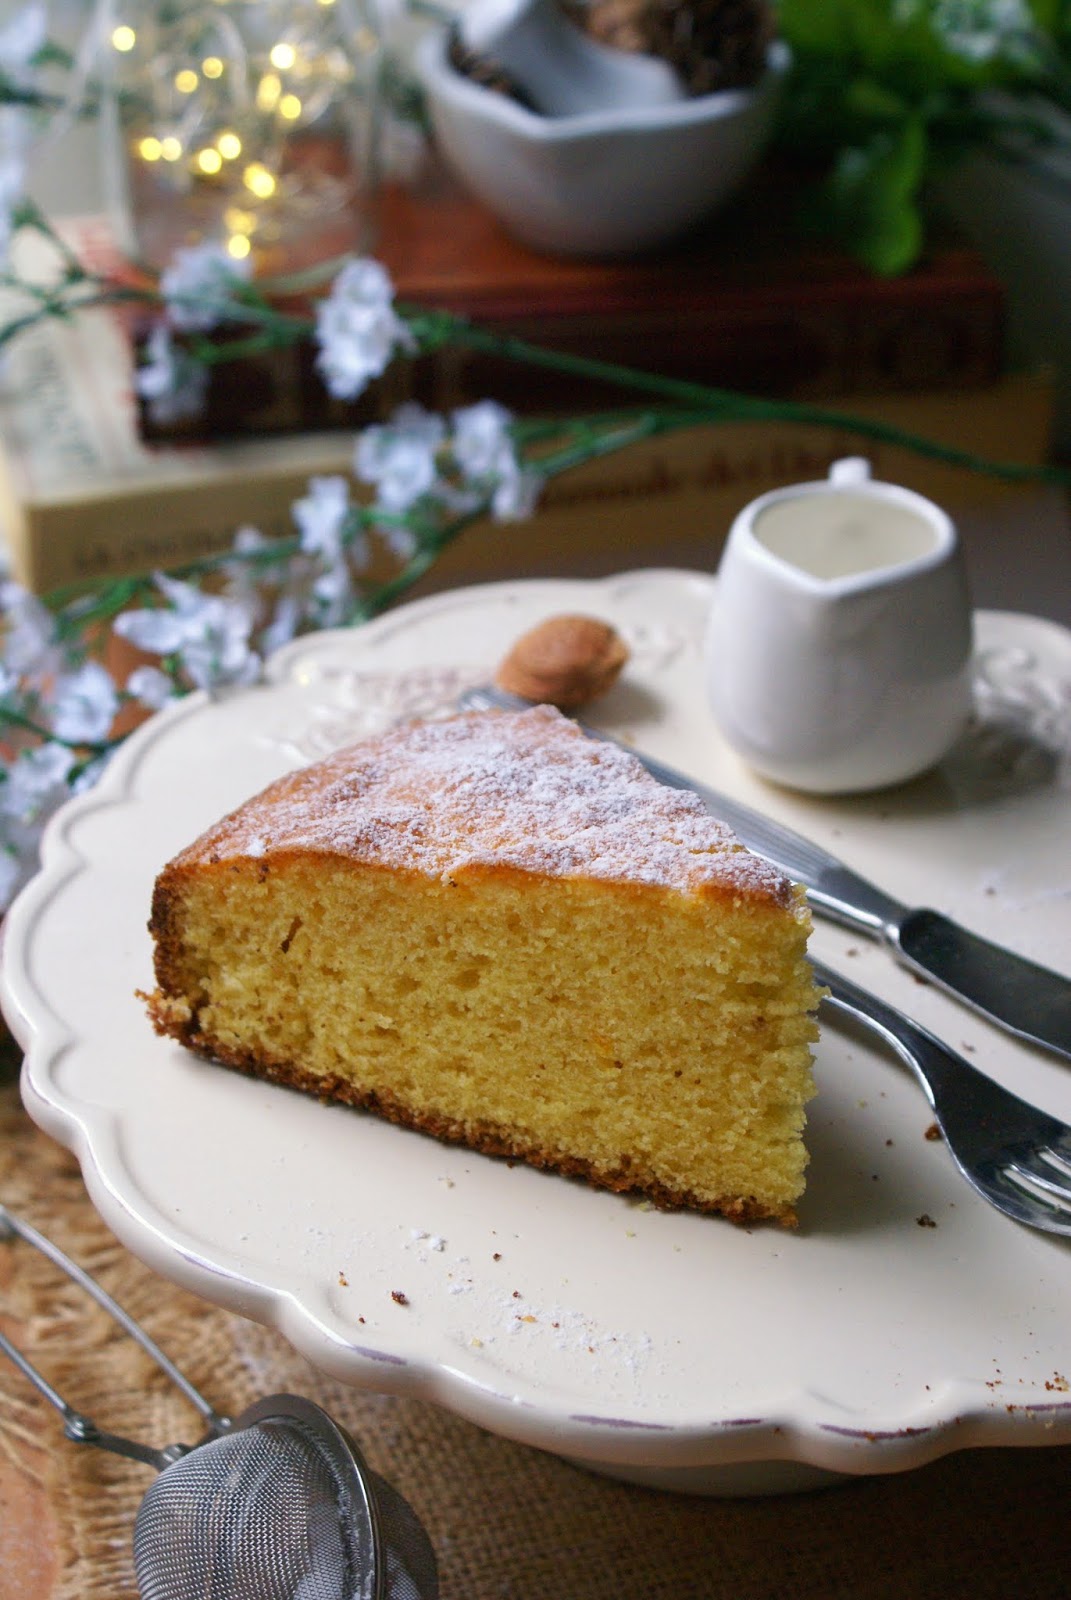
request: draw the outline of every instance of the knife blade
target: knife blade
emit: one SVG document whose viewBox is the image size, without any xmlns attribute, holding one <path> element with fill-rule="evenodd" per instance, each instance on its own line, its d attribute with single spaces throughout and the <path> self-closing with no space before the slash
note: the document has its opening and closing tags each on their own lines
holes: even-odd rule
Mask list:
<svg viewBox="0 0 1071 1600">
<path fill-rule="evenodd" d="M 575 719 L 587 736 L 626 748 L 661 784 L 697 794 L 713 815 L 727 824 L 747 847 L 805 886 L 814 912 L 884 944 L 898 962 L 1021 1039 L 1071 1060 L 1071 980 L 975 933 L 933 909 L 908 906 L 869 881 L 823 847 L 743 803 L 700 782 L 603 731 Z M 532 703 L 489 685 L 462 693 L 458 703 L 465 709 L 525 709 Z"/>
</svg>

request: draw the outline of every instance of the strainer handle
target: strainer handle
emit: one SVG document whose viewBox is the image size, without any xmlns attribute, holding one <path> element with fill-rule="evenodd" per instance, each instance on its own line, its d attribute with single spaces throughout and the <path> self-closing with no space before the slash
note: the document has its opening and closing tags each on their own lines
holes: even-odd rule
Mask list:
<svg viewBox="0 0 1071 1600">
<path fill-rule="evenodd" d="M 146 1463 L 162 1471 L 174 1458 L 174 1447 L 162 1450 L 100 1430 L 92 1420 L 69 1405 L 47 1380 L 4 1334 L 0 1332 L 0 1349 L 29 1380 L 43 1396 L 53 1404 L 63 1417 L 65 1437 L 75 1442 L 88 1443 L 117 1454 Z"/>
<path fill-rule="evenodd" d="M 206 1423 L 209 1437 L 218 1436 L 230 1427 L 229 1419 L 219 1414 L 133 1318 L 88 1274 L 51 1241 L 0 1203 L 0 1239 L 15 1235 L 39 1251 L 100 1305 L 137 1344 L 153 1359 L 193 1405 Z M 76 1442 L 84 1442 L 150 1464 L 161 1470 L 187 1451 L 187 1447 L 179 1445 L 158 1449 L 102 1431 L 88 1418 L 74 1409 L 8 1338 L 0 1332 L 0 1349 L 63 1417 L 66 1436 Z"/>
</svg>

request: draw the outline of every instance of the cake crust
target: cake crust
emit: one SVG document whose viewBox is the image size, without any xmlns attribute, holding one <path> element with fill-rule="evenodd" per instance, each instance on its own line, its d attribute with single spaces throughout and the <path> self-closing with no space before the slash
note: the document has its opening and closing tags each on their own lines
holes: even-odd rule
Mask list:
<svg viewBox="0 0 1071 1600">
<path fill-rule="evenodd" d="M 784 873 L 747 851 L 726 825 L 712 817 L 695 794 L 661 786 L 636 759 L 618 746 L 589 738 L 551 706 L 540 706 L 521 713 L 477 712 L 400 727 L 288 774 L 211 827 L 173 861 L 173 870 L 217 864 L 229 859 L 284 861 L 289 852 L 316 852 L 398 872 L 457 879 L 479 873 L 532 874 L 674 888 L 687 892 L 759 897 L 789 907 L 794 889 Z"/>
</svg>

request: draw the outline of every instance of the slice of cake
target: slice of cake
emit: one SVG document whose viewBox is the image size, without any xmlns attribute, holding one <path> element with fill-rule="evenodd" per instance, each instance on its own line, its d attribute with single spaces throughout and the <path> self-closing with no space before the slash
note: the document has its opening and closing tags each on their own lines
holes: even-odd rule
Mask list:
<svg viewBox="0 0 1071 1600">
<path fill-rule="evenodd" d="M 791 1222 L 804 1179 L 804 1105 L 813 1092 L 810 1054 L 817 994 L 805 952 L 810 918 L 801 890 L 742 846 L 694 795 L 664 788 L 621 748 L 589 739 L 557 711 L 541 707 L 519 713 L 472 713 L 398 728 L 283 777 L 209 830 L 160 871 L 151 908 L 157 989 L 147 1002 L 155 1029 L 230 1067 L 363 1108 L 429 1134 L 676 1206 Z"/>
</svg>

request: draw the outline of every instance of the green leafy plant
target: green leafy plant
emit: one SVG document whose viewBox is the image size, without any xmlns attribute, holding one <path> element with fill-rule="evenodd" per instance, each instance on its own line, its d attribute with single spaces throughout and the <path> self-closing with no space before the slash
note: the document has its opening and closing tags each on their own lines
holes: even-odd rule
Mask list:
<svg viewBox="0 0 1071 1600">
<path fill-rule="evenodd" d="M 1061 115 L 1071 110 L 1071 7 L 1064 0 L 785 0 L 777 0 L 779 30 L 793 52 L 793 64 L 782 106 L 777 145 L 785 157 L 808 168 L 813 177 L 800 218 L 805 227 L 835 238 L 875 272 L 890 276 L 910 268 L 925 247 L 931 181 L 954 167 L 968 151 L 982 147 L 1010 162 L 1035 162 L 1046 149 L 1071 146 Z"/>
</svg>

